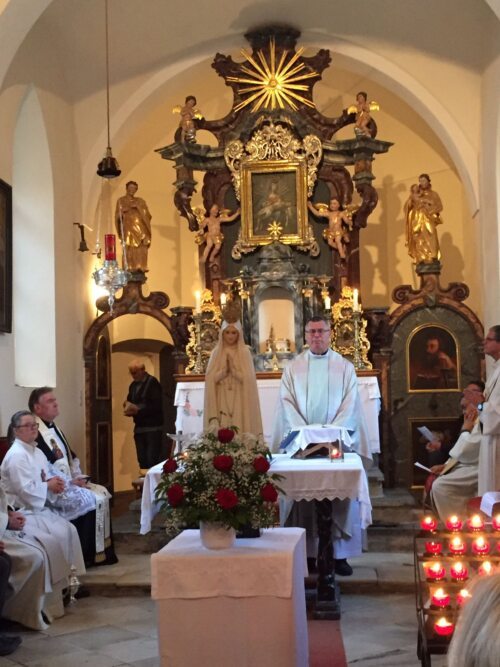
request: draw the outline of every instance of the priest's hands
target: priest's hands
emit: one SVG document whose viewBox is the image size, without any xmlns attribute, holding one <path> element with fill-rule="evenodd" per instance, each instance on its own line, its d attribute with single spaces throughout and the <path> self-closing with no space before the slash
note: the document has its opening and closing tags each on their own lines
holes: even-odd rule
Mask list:
<svg viewBox="0 0 500 667">
<path fill-rule="evenodd" d="M 65 488 L 65 481 L 60 477 L 57 476 L 50 478 L 47 482 L 48 489 L 52 492 L 58 494 L 63 492 Z"/>
<path fill-rule="evenodd" d="M 8 516 L 8 530 L 18 531 L 22 530 L 25 524 L 26 520 L 24 516 L 21 512 L 13 511 L 9 511 Z"/>
</svg>

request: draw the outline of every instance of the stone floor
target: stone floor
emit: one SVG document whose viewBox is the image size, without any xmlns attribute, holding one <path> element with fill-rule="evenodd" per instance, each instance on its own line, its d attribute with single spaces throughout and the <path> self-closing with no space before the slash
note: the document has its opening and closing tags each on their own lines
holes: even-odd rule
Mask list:
<svg viewBox="0 0 500 667">
<path fill-rule="evenodd" d="M 90 570 L 83 580 L 92 592 L 91 597 L 79 600 L 75 606 L 68 608 L 65 617 L 56 621 L 46 633 L 22 632 L 23 644 L 12 656 L 0 659 L 0 667 L 22 665 L 26 667 L 66 667 L 70 665 L 101 667 L 122 667 L 127 664 L 136 667 L 159 667 L 154 603 L 149 599 L 149 556 L 145 554 L 124 554 L 117 565 Z M 352 560 L 354 576 L 341 579 L 342 632 L 348 664 L 363 667 L 416 667 L 421 664 L 416 655 L 417 626 L 414 601 L 412 556 L 408 554 L 367 554 Z M 444 656 L 432 656 L 432 667 L 445 667 L 446 661 Z"/>
</svg>

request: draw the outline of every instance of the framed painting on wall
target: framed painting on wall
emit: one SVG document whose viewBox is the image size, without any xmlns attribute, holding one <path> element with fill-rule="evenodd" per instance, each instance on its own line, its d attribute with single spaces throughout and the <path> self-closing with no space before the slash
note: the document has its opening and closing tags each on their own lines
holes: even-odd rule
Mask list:
<svg viewBox="0 0 500 667">
<path fill-rule="evenodd" d="M 460 362 L 459 345 L 454 335 L 445 326 L 433 324 L 426 324 L 418 327 L 412 332 L 408 340 L 406 349 L 407 363 L 407 374 L 408 392 L 460 391 Z"/>
<path fill-rule="evenodd" d="M 12 329 L 12 190 L 11 186 L 0 179 L 0 332 L 11 333 Z"/>
<path fill-rule="evenodd" d="M 241 234 L 243 243 L 254 245 L 265 245 L 278 238 L 283 244 L 301 245 L 307 242 L 307 171 L 305 162 L 301 160 L 292 161 L 267 161 L 243 162 L 241 170 Z"/>
</svg>

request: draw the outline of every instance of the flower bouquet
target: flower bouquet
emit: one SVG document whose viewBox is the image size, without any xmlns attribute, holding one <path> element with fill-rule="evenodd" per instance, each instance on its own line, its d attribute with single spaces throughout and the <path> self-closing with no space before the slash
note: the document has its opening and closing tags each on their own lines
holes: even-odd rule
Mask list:
<svg viewBox="0 0 500 667">
<path fill-rule="evenodd" d="M 166 516 L 167 532 L 176 532 L 183 528 L 197 528 L 199 524 L 218 524 L 225 529 L 239 529 L 250 526 L 254 528 L 268 527 L 274 524 L 276 519 L 275 503 L 281 490 L 276 484 L 283 476 L 267 473 L 270 467 L 271 453 L 261 440 L 250 434 L 237 435 L 235 429 L 221 428 L 216 431 L 206 431 L 184 451 L 167 460 L 164 464 L 162 478 L 155 491 L 156 500 L 162 503 L 161 510 Z"/>
</svg>

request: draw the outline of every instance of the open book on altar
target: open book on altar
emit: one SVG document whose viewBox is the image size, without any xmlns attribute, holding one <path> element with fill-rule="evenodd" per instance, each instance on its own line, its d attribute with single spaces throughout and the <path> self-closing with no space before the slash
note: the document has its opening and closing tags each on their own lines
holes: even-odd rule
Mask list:
<svg viewBox="0 0 500 667">
<path fill-rule="evenodd" d="M 350 450 L 353 441 L 348 429 L 342 426 L 337 426 L 334 424 L 321 425 L 323 424 L 313 424 L 298 427 L 289 432 L 284 438 L 280 445 L 280 452 L 288 455 L 291 457 L 301 450 L 305 450 L 310 444 L 329 443 L 339 442 L 344 450 Z"/>
</svg>

